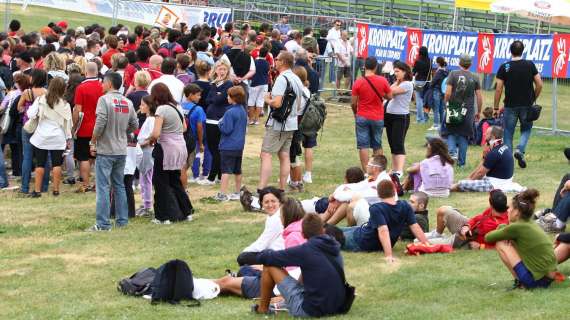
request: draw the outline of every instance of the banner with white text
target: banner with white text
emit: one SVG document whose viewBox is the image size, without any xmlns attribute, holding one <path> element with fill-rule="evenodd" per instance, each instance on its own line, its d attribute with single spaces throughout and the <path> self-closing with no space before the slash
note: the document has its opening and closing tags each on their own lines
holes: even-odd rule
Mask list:
<svg viewBox="0 0 570 320">
<path fill-rule="evenodd" d="M 499 34 L 468 32 L 457 32 L 395 27 L 362 23 L 357 25 L 357 54 L 360 58 L 375 56 L 381 61 L 392 61 L 399 60 L 413 65 L 418 56 L 420 47 L 427 47 L 430 57 L 435 65 L 435 59 L 440 56 L 445 58 L 451 70 L 458 68 L 460 54 L 467 53 L 472 57 L 473 63 L 470 70 L 474 72 L 485 73 L 496 73 L 500 66 L 511 59 L 510 48 L 511 43 L 517 40 L 523 41 L 525 47 L 523 58 L 534 62 L 539 72 L 545 77 L 570 78 L 570 70 L 568 66 L 570 55 L 570 35 L 566 34 L 545 35 L 525 34 Z"/>
</svg>

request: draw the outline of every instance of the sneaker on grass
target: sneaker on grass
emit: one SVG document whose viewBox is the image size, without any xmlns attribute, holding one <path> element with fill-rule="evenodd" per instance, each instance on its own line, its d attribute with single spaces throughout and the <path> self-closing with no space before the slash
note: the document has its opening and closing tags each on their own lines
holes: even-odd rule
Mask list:
<svg viewBox="0 0 570 320">
<path fill-rule="evenodd" d="M 106 231 L 110 231 L 110 229 L 104 229 L 102 228 L 97 225 L 94 225 L 84 231 L 89 232 L 95 232 Z"/>
<path fill-rule="evenodd" d="M 203 186 L 211 186 L 215 184 L 215 182 L 207 179 L 202 179 L 204 180 L 198 180 L 196 183 Z"/>
<path fill-rule="evenodd" d="M 171 224 L 170 220 L 167 220 L 161 221 L 155 218 L 152 221 L 151 219 L 151 223 L 156 224 L 169 225 Z"/>
<path fill-rule="evenodd" d="M 527 164 L 525 159 L 524 158 L 524 154 L 518 150 L 517 149 L 513 155 L 514 157 L 517 161 L 519 167 L 523 169 L 527 167 Z"/>
<path fill-rule="evenodd" d="M 312 182 L 312 177 L 311 172 L 305 172 L 302 179 L 304 183 L 311 184 Z"/>
<path fill-rule="evenodd" d="M 227 195 L 226 195 L 222 193 L 218 193 L 212 198 L 215 200 L 221 202 L 225 202 L 230 200 Z"/>
<path fill-rule="evenodd" d="M 135 211 L 135 216 L 139 217 L 143 216 L 147 216 L 151 214 L 151 210 L 150 208 L 146 208 L 142 206 Z"/>
<path fill-rule="evenodd" d="M 238 192 L 234 193 L 232 193 L 227 195 L 228 199 L 231 201 L 236 201 L 240 200 L 240 193 Z"/>
</svg>

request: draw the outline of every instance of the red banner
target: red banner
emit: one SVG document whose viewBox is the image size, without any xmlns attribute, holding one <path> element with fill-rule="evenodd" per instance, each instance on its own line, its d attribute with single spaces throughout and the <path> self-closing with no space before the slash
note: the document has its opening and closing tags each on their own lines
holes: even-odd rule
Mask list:
<svg viewBox="0 0 570 320">
<path fill-rule="evenodd" d="M 414 65 L 419 55 L 419 50 L 422 45 L 422 29 L 416 29 L 408 28 L 407 31 L 407 57 L 406 62 L 410 65 Z"/>
<path fill-rule="evenodd" d="M 357 57 L 360 58 L 364 58 L 368 57 L 368 43 L 369 29 L 368 24 L 357 24 L 357 42 L 358 46 L 357 51 Z"/>
<path fill-rule="evenodd" d="M 488 33 L 479 33 L 478 36 L 478 56 L 477 54 L 479 60 L 477 64 L 477 72 L 482 73 L 492 73 L 493 71 L 494 54 L 495 48 L 495 38 L 494 34 Z"/>
<path fill-rule="evenodd" d="M 552 44 L 552 78 L 566 78 L 568 73 L 568 68 L 570 49 L 570 35 L 566 34 L 554 34 Z"/>
</svg>

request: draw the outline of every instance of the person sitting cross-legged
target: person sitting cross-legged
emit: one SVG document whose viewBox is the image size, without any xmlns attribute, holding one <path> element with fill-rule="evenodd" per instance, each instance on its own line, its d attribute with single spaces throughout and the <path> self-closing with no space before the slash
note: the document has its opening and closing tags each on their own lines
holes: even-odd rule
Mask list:
<svg viewBox="0 0 570 320">
<path fill-rule="evenodd" d="M 469 176 L 467 180 L 461 180 L 456 184 L 451 187 L 451 191 L 478 192 L 488 192 L 494 189 L 499 189 L 505 192 L 520 192 L 523 188 L 518 184 L 513 182 L 514 168 L 514 162 L 511 149 L 503 143 L 503 128 L 496 126 L 490 126 L 485 133 L 486 141 L 491 149 L 484 157 L 483 161 Z"/>
<path fill-rule="evenodd" d="M 536 189 L 527 189 L 513 197 L 508 212 L 510 224 L 500 226 L 498 230 L 492 231 L 485 236 L 485 241 L 489 243 L 496 243 L 496 249 L 501 260 L 514 277 L 514 288 L 522 287 L 528 289 L 549 287 L 557 274 L 556 270 L 557 262 L 553 247 L 549 237 L 542 231 L 538 225 L 531 220 L 539 193 Z"/>
<path fill-rule="evenodd" d="M 570 174 L 566 174 L 562 179 L 556 191 L 551 209 L 545 209 L 538 217 L 537 223 L 542 227 L 545 232 L 558 233 L 565 231 L 570 215 Z"/>
<path fill-rule="evenodd" d="M 353 227 L 343 228 L 345 239 L 345 243 L 342 249 L 349 251 L 383 251 L 388 262 L 392 262 L 396 259 L 392 256 L 392 248 L 398 240 L 404 228 L 409 226 L 413 234 L 423 243 L 427 244 L 428 241 L 419 225 L 417 224 L 413 209 L 406 201 L 400 200 L 396 200 L 395 195 L 394 184 L 390 181 L 381 181 L 378 185 L 378 195 L 382 202 L 370 206 L 370 219 L 367 223 L 359 227 Z"/>
<path fill-rule="evenodd" d="M 507 205 L 507 197 L 501 190 L 492 190 L 489 195 L 489 203 L 490 207 L 486 209 L 480 214 L 470 218 L 463 215 L 457 210 L 449 206 L 443 206 L 437 209 L 437 224 L 436 229 L 426 234 L 429 241 L 434 244 L 449 244 L 456 248 L 461 248 L 467 246 L 472 249 L 494 248 L 494 244 L 485 241 L 485 235 L 494 230 L 501 224 L 508 224 Z M 446 237 L 442 234 L 446 228 L 451 232 L 451 236 Z"/>
<path fill-rule="evenodd" d="M 254 306 L 253 310 L 257 313 L 266 314 L 270 312 L 269 305 L 274 286 L 276 285 L 283 297 L 290 315 L 294 317 L 318 317 L 339 314 L 346 298 L 345 289 L 343 279 L 337 270 L 343 271 L 343 263 L 339 243 L 329 235 L 324 234 L 323 222 L 317 214 L 308 214 L 303 218 L 302 230 L 307 242 L 298 246 L 280 251 L 264 250 L 257 257 L 257 262 L 264 265 L 261 278 L 261 294 L 259 304 Z M 301 270 L 302 282 L 294 279 L 282 268 L 287 266 L 299 266 Z"/>
</svg>

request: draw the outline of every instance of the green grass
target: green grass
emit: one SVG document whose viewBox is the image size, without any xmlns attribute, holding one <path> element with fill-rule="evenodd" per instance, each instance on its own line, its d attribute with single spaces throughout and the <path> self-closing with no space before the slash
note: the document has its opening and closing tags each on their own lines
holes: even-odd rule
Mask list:
<svg viewBox="0 0 570 320">
<path fill-rule="evenodd" d="M 56 198 L 46 195 L 40 199 L 21 199 L 10 193 L 0 194 L 0 319 L 52 319 L 133 318 L 142 319 L 175 318 L 218 319 L 253 318 L 248 312 L 251 301 L 225 296 L 205 303 L 199 308 L 186 308 L 167 305 L 153 306 L 146 301 L 120 295 L 115 288 L 118 280 L 145 266 L 157 266 L 170 259 L 179 258 L 187 261 L 197 277 L 214 278 L 222 276 L 225 268 L 236 269 L 235 256 L 262 231 L 264 218 L 261 214 L 243 213 L 238 203 L 217 205 L 200 202 L 200 198 L 214 194 L 217 188 L 191 186 L 190 196 L 197 210 L 195 221 L 168 226 L 157 226 L 149 223 L 149 219 L 139 218 L 131 220 L 128 228 L 101 234 L 86 233 L 81 231 L 95 222 L 95 194 L 77 195 L 64 186 L 62 196 Z M 394 266 L 386 265 L 380 253 L 344 253 L 348 280 L 359 290 L 352 312 L 344 318 L 452 319 L 562 317 L 566 315 L 566 291 L 560 287 L 545 291 L 523 292 L 505 292 L 511 278 L 493 251 L 462 251 L 447 255 L 408 257 L 403 256 L 404 245 L 400 242 L 394 250 L 400 261 Z M 315 153 L 314 184 L 307 186 L 307 192 L 296 196 L 303 198 L 328 194 L 341 182 L 344 169 L 358 164 L 352 117 L 348 108 L 331 106 L 325 129 Z M 549 207 L 558 180 L 567 170 L 567 164 L 560 152 L 567 144 L 558 137 L 533 136 L 528 151 L 529 169 L 516 171 L 516 180 L 524 185 L 536 187 L 541 191 L 540 207 Z M 470 215 L 476 214 L 486 207 L 486 194 L 454 194 L 448 199 L 435 199 L 429 204 L 431 222 L 433 227 L 435 208 L 450 203 Z M 256 186 L 262 127 L 249 130 L 244 165 L 245 183 L 251 186 Z M 409 153 L 408 164 L 421 160 L 425 151 L 423 147 L 426 126 L 412 124 L 407 142 Z M 478 161 L 481 149 L 473 146 L 469 151 L 467 168 L 456 172 L 457 179 L 465 177 Z M 570 274 L 570 268 L 562 264 L 561 271 Z"/>
</svg>

